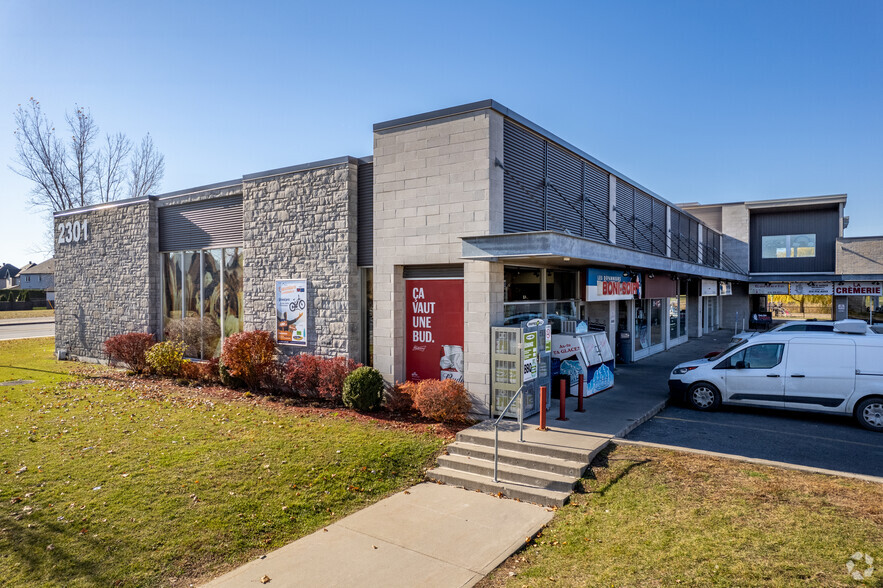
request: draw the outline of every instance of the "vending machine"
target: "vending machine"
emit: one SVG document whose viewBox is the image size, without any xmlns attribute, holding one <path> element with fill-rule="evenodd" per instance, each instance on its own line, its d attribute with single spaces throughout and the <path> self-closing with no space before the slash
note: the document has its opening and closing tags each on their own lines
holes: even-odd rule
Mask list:
<svg viewBox="0 0 883 588">
<path fill-rule="evenodd" d="M 491 417 L 501 414 L 515 394 L 523 387 L 522 398 L 525 418 L 538 412 L 540 405 L 540 386 L 550 387 L 551 377 L 551 359 L 552 343 L 551 326 L 540 319 L 523 322 L 520 326 L 491 327 L 492 353 L 492 380 L 490 406 Z M 508 417 L 517 417 L 521 406 L 517 400 L 506 413 Z M 547 409 L 550 401 L 547 397 Z"/>
<path fill-rule="evenodd" d="M 584 398 L 614 386 L 615 359 L 605 331 L 590 331 L 582 333 L 560 333 L 552 336 L 552 376 L 561 374 L 570 376 L 570 395 L 582 394 Z M 579 391 L 579 374 L 584 376 L 583 390 Z"/>
</svg>

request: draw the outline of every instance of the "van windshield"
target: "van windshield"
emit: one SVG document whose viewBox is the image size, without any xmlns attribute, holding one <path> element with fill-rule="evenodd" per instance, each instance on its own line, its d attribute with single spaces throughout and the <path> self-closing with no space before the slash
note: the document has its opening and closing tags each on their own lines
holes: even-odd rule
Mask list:
<svg viewBox="0 0 883 588">
<path fill-rule="evenodd" d="M 724 350 L 720 352 L 715 355 L 708 358 L 708 361 L 712 361 L 722 357 L 732 351 L 742 346 L 750 340 L 747 339 L 733 342 Z"/>
</svg>

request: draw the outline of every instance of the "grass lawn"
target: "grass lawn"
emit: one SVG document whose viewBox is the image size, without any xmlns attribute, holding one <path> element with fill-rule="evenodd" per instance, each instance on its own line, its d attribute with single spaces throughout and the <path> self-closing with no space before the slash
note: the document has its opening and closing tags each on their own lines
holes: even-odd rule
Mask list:
<svg viewBox="0 0 883 588">
<path fill-rule="evenodd" d="M 0 381 L 36 380 L 31 384 L 0 387 L 0 584 L 18 586 L 48 585 L 69 586 L 187 586 L 190 581 L 205 581 L 258 555 L 312 532 L 391 493 L 418 481 L 444 442 L 436 435 L 414 433 L 344 411 L 284 408 L 263 399 L 177 387 L 151 380 L 113 386 L 110 379 L 69 375 L 73 365 L 52 360 L 52 339 L 32 339 L 0 343 Z"/>
<path fill-rule="evenodd" d="M 883 586 L 883 485 L 860 481 L 757 466 L 735 461 L 621 444 L 600 457 L 583 480 L 585 492 L 575 494 L 570 504 L 560 509 L 544 531 L 482 582 L 480 587 L 563 586 Z M 847 574 L 847 561 L 855 552 L 870 553 L 876 569 L 870 578 L 859 583 Z M 869 567 L 864 561 L 854 567 L 864 571 Z"/>
<path fill-rule="evenodd" d="M 0 320 L 5 319 L 19 319 L 26 318 L 49 317 L 54 317 L 54 310 L 50 309 L 43 310 L 32 310 L 10 311 L 0 311 Z"/>
</svg>

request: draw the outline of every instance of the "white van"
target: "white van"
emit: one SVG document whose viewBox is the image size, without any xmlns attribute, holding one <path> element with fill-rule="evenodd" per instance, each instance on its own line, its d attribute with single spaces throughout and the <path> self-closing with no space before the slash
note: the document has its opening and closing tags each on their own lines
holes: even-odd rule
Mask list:
<svg viewBox="0 0 883 588">
<path fill-rule="evenodd" d="M 678 364 L 670 375 L 669 388 L 673 398 L 681 399 L 697 410 L 714 410 L 722 404 L 760 406 L 836 414 L 852 414 L 863 427 L 883 433 L 883 337 L 841 332 L 835 327 L 834 333 L 794 332 L 769 332 L 734 345 L 715 357 Z M 844 322 L 843 330 L 853 327 Z"/>
</svg>

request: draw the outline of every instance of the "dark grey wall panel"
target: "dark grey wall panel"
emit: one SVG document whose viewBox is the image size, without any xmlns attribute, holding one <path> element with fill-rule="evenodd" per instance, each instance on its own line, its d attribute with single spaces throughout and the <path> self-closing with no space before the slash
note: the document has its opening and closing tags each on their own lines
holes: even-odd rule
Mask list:
<svg viewBox="0 0 883 588">
<path fill-rule="evenodd" d="M 566 232 L 578 236 L 583 235 L 582 200 L 582 162 L 571 154 L 551 144 L 547 144 L 547 170 L 549 186 L 546 192 L 547 211 L 546 218 L 546 229 Z"/>
<path fill-rule="evenodd" d="M 609 173 L 585 161 L 583 167 L 584 215 L 586 219 L 584 237 L 608 242 L 609 238 Z"/>
<path fill-rule="evenodd" d="M 615 220 L 616 228 L 616 243 L 618 246 L 635 249 L 634 220 L 634 190 L 632 186 L 620 180 L 616 184 L 616 200 L 615 204 L 616 214 Z"/>
<path fill-rule="evenodd" d="M 373 163 L 362 163 L 358 165 L 357 190 L 358 205 L 357 210 L 358 219 L 357 242 L 357 262 L 359 266 L 373 266 Z"/>
<path fill-rule="evenodd" d="M 642 251 L 650 253 L 665 254 L 653 250 L 652 231 L 652 201 L 650 197 L 642 191 L 635 189 L 635 238 L 638 248 Z"/>
<path fill-rule="evenodd" d="M 172 251 L 243 245 L 243 231 L 242 196 L 234 196 L 163 207 L 158 209 L 159 239 L 159 251 Z"/>
<path fill-rule="evenodd" d="M 837 208 L 825 209 L 765 213 L 751 212 L 750 223 L 750 271 L 762 273 L 820 272 L 835 272 L 835 246 L 839 230 L 839 212 Z M 794 235 L 797 234 L 816 234 L 816 257 L 780 258 L 762 259 L 762 237 L 767 236 Z"/>
<path fill-rule="evenodd" d="M 545 165 L 544 142 L 540 137 L 513 123 L 507 119 L 504 124 L 504 164 L 506 168 L 504 175 L 504 233 L 538 231 L 544 230 L 544 185 Z"/>
<path fill-rule="evenodd" d="M 660 201 L 653 199 L 653 215 L 652 228 L 653 252 L 662 255 L 666 255 L 666 211 L 667 205 Z"/>
<path fill-rule="evenodd" d="M 403 268 L 404 279 L 455 278 L 464 278 L 464 270 L 462 264 L 453 264 L 451 265 L 436 265 L 414 266 L 407 266 Z"/>
</svg>

